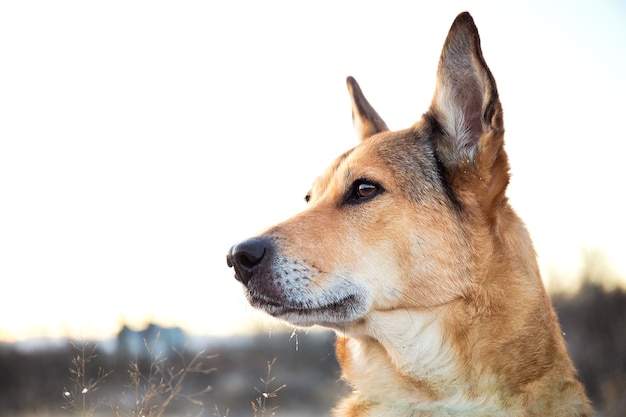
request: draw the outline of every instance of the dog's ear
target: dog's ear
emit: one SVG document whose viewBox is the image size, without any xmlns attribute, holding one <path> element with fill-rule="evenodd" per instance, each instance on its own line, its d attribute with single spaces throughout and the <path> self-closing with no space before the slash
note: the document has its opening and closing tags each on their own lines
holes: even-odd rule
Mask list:
<svg viewBox="0 0 626 417">
<path fill-rule="evenodd" d="M 362 141 L 377 133 L 388 130 L 386 124 L 366 99 L 354 77 L 347 77 L 347 84 L 352 104 L 352 119 L 354 127 L 359 138 Z"/>
<path fill-rule="evenodd" d="M 495 82 L 493 77 L 483 58 L 478 31 L 470 14 L 465 11 L 456 18 L 449 32 L 442 51 L 438 69 L 436 91 L 429 113 L 436 121 L 441 133 L 437 136 L 437 154 L 453 183 L 458 185 L 466 183 L 472 179 L 467 175 L 470 171 L 474 173 L 473 177 L 490 188 L 488 192 L 493 199 L 488 204 L 503 196 L 508 180 L 508 163 L 503 147 L 503 137 L 504 131 L 501 106 Z"/>
</svg>

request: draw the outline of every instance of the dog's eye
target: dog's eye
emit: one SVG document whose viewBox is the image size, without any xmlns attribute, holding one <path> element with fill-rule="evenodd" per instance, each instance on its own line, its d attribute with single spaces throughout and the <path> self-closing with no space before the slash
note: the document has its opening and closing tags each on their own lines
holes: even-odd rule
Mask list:
<svg viewBox="0 0 626 417">
<path fill-rule="evenodd" d="M 365 198 L 373 196 L 378 190 L 378 188 L 376 185 L 368 183 L 362 183 L 357 186 L 355 190 L 355 194 L 357 198 Z"/>
<path fill-rule="evenodd" d="M 307 194 L 304 198 L 305 202 L 308 203 L 309 203 L 311 199 L 311 195 L 309 194 Z"/>
<path fill-rule="evenodd" d="M 346 201 L 350 203 L 361 202 L 371 198 L 378 194 L 381 190 L 381 187 L 377 184 L 373 182 L 366 180 L 361 179 L 354 182 L 352 186 L 351 190 Z"/>
</svg>

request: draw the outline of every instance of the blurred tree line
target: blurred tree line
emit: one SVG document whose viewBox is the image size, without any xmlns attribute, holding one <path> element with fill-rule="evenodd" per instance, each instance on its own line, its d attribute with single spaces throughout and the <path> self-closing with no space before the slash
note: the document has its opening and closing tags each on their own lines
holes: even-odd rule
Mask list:
<svg viewBox="0 0 626 417">
<path fill-rule="evenodd" d="M 569 351 L 595 408 L 597 416 L 608 417 L 626 417 L 626 291 L 623 286 L 625 281 L 608 268 L 601 254 L 593 252 L 586 252 L 583 257 L 584 262 L 580 279 L 580 287 L 574 292 L 569 291 L 557 282 L 556 287 L 551 294 L 554 307 L 557 312 Z"/>
<path fill-rule="evenodd" d="M 122 328 L 113 347 L 93 349 L 94 344 L 76 343 L 54 348 L 25 350 L 11 344 L 0 344 L 0 416 L 40 416 L 89 415 L 95 409 L 96 415 L 119 416 L 201 415 L 222 417 L 259 416 L 318 416 L 324 416 L 347 390 L 340 380 L 340 370 L 334 355 L 334 335 L 330 332 L 265 333 L 222 340 L 189 341 L 180 329 L 168 329 L 153 325 L 142 331 Z M 552 296 L 572 358 L 592 400 L 598 417 L 626 417 L 626 292 L 602 265 L 600 260 L 591 257 L 586 263 L 578 292 L 554 290 Z"/>
</svg>

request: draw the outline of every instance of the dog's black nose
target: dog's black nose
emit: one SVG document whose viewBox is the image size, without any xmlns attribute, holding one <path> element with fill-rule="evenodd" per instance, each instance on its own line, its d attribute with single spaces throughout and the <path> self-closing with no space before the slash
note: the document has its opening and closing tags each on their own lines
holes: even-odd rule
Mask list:
<svg viewBox="0 0 626 417">
<path fill-rule="evenodd" d="M 234 267 L 236 279 L 246 286 L 266 256 L 270 245 L 269 239 L 265 238 L 253 238 L 232 246 L 227 255 L 227 263 L 229 267 Z"/>
</svg>

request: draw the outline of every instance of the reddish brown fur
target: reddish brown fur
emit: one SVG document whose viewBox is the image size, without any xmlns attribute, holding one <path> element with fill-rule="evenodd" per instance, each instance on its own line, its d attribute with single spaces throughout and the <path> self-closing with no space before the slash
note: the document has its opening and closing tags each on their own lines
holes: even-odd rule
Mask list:
<svg viewBox="0 0 626 417">
<path fill-rule="evenodd" d="M 338 331 L 336 353 L 346 381 L 356 390 L 334 410 L 337 417 L 466 416 L 591 416 L 589 404 L 567 352 L 558 321 L 542 283 L 532 243 L 523 224 L 508 203 L 505 193 L 509 179 L 502 113 L 495 82 L 483 58 L 478 33 L 468 13 L 456 18 L 442 52 L 435 95 L 430 110 L 411 128 L 392 133 L 364 97 L 355 80 L 347 79 L 353 105 L 353 119 L 362 143 L 336 160 L 311 188 L 307 210 L 230 249 L 227 262 L 236 269 L 236 277 L 246 285 L 250 303 L 296 325 L 322 325 Z"/>
</svg>

